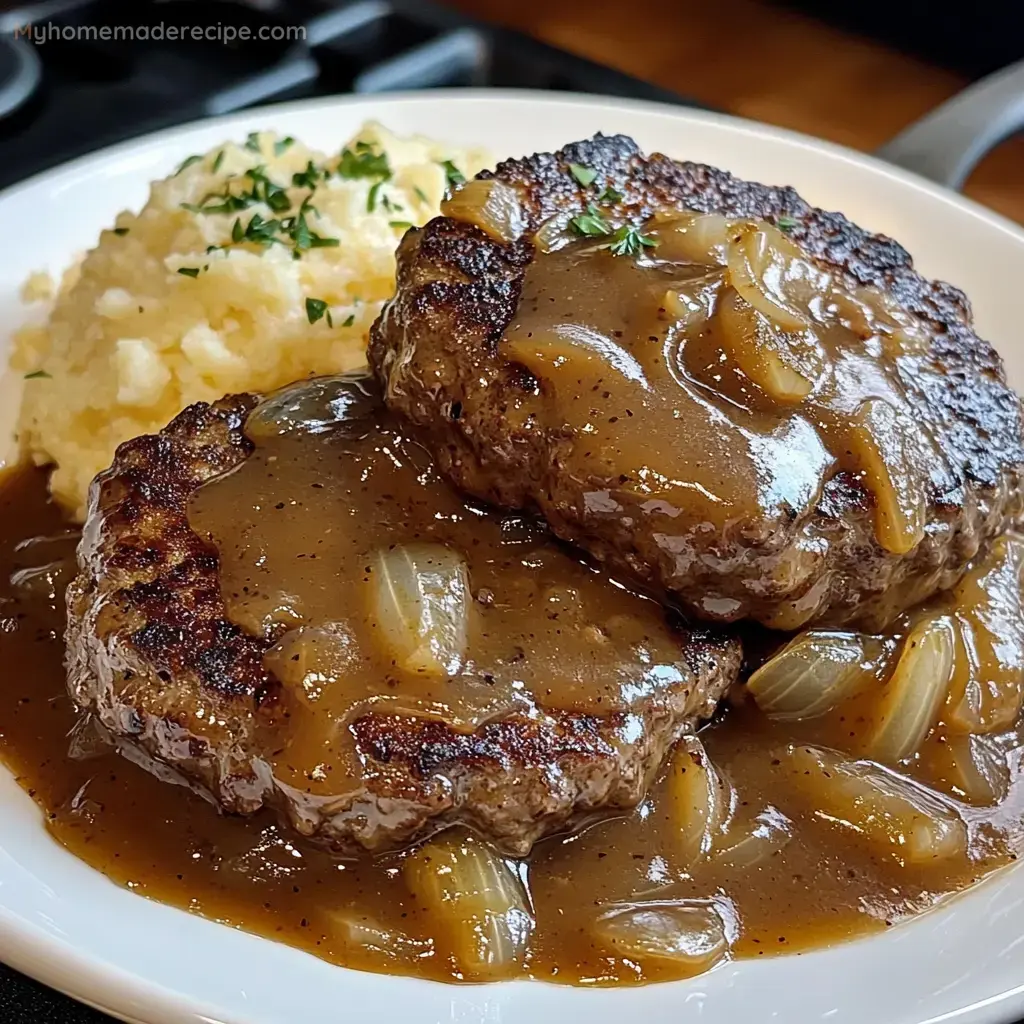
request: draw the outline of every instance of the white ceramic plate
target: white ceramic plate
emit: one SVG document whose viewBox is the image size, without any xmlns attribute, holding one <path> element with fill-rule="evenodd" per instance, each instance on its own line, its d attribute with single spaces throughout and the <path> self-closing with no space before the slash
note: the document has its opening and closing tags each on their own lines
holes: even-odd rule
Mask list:
<svg viewBox="0 0 1024 1024">
<path fill-rule="evenodd" d="M 82 864 L 48 838 L 36 806 L 0 768 L 0 959 L 69 994 L 138 1024 L 298 1024 L 375 1019 L 416 1024 L 528 1024 L 577 1019 L 599 1024 L 698 1020 L 703 1024 L 939 1024 L 1004 1024 L 1024 1017 L 1024 868 L 1004 871 L 965 896 L 881 936 L 809 954 L 727 965 L 695 980 L 636 989 L 580 990 L 523 981 L 465 988 L 347 971 L 293 950 L 136 897 Z M 893 235 L 910 249 L 925 274 L 944 278 L 965 289 L 975 304 L 979 332 L 998 344 L 1018 388 L 1024 385 L 1023 301 L 1024 232 L 981 207 L 873 159 L 790 133 L 738 120 L 657 105 L 539 94 L 461 91 L 287 105 L 166 132 L 86 158 L 0 194 L 0 224 L 8 241 L 0 250 L 0 361 L 11 329 L 24 318 L 16 297 L 21 280 L 34 269 L 58 271 L 125 207 L 143 203 L 149 180 L 167 175 L 184 156 L 263 127 L 295 135 L 315 147 L 333 151 L 365 118 L 377 118 L 398 133 L 420 132 L 464 144 L 482 144 L 503 155 L 522 155 L 602 131 L 631 133 L 643 147 L 728 168 L 743 177 L 794 186 L 815 205 L 842 210 L 865 227 Z M 0 394 L 0 426 L 12 400 Z"/>
</svg>

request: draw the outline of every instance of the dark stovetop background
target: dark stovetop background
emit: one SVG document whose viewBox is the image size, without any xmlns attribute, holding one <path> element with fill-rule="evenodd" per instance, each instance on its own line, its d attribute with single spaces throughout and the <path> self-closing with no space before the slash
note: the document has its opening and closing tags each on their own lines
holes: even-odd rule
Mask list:
<svg viewBox="0 0 1024 1024">
<path fill-rule="evenodd" d="M 29 100 L 11 116 L 0 116 L 0 188 L 101 146 L 184 121 L 265 103 L 340 93 L 455 86 L 517 87 L 589 92 L 693 104 L 669 92 L 517 34 L 478 23 L 417 0 L 380 0 L 260 2 L 258 6 L 227 0 L 166 0 L 157 5 L 148 0 L 64 0 L 65 12 L 50 19 L 59 25 L 120 25 L 205 23 L 307 25 L 307 44 L 253 43 L 232 47 L 213 42 L 47 42 L 34 47 L 41 73 L 41 83 Z M 110 1024 L 109 1017 L 74 1002 L 0 965 L 0 1024 Z M 6 4 L 0 0 L 0 44 L 9 43 L 12 27 L 32 18 L 3 21 Z"/>
</svg>

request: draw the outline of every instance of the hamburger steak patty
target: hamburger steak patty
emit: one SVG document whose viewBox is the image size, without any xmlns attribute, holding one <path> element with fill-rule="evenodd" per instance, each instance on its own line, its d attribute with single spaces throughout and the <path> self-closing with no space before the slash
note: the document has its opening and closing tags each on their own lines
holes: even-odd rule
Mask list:
<svg viewBox="0 0 1024 1024">
<path fill-rule="evenodd" d="M 504 162 L 451 197 L 441 217 L 406 235 L 398 251 L 398 289 L 371 331 L 370 357 L 391 408 L 420 428 L 442 471 L 462 490 L 503 507 L 540 509 L 557 535 L 584 547 L 614 570 L 676 595 L 694 616 L 718 622 L 749 618 L 789 630 L 813 621 L 877 627 L 930 594 L 953 584 L 975 553 L 1021 515 L 1022 413 L 994 349 L 974 333 L 968 299 L 953 286 L 921 278 L 903 247 L 807 203 L 792 189 L 742 181 L 717 168 L 642 153 L 630 138 L 597 136 L 554 152 Z M 650 300 L 661 318 L 652 330 L 639 330 L 615 297 L 633 256 L 638 282 L 687 271 L 672 287 L 690 298 L 666 314 L 672 294 Z M 699 211 L 698 230 L 721 230 L 721 245 L 699 267 L 673 265 L 666 211 Z M 725 314 L 749 324 L 755 344 L 744 349 L 742 330 L 721 342 Z M 793 291 L 773 291 L 769 271 L 790 267 Z M 792 299 L 804 287 L 824 289 L 829 300 L 811 313 L 811 298 Z M 717 290 L 713 313 L 693 281 Z M 736 283 L 754 267 L 756 294 Z M 676 377 L 663 385 L 662 356 Z M 687 333 L 704 303 L 701 326 Z M 606 372 L 594 375 L 595 350 Z M 808 346 L 808 324 L 820 340 Z"/>
<path fill-rule="evenodd" d="M 675 740 L 711 711 L 736 676 L 740 658 L 738 643 L 700 631 L 679 630 L 674 682 L 650 688 L 626 710 L 603 713 L 600 706 L 570 711 L 518 706 L 471 729 L 459 729 L 436 717 L 382 713 L 367 705 L 346 721 L 355 752 L 356 776 L 332 791 L 297 782 L 317 775 L 283 768 L 302 695 L 300 686 L 268 671 L 266 656 L 302 631 L 248 630 L 231 618 L 225 595 L 221 551 L 195 533 L 188 514 L 198 488 L 209 480 L 235 482 L 259 450 L 242 429 L 259 399 L 242 394 L 188 408 L 159 434 L 136 438 L 119 446 L 112 466 L 94 481 L 79 555 L 79 574 L 68 590 L 68 682 L 73 701 L 93 714 L 129 755 L 161 774 L 183 781 L 230 813 L 249 814 L 269 805 L 300 832 L 346 852 L 362 847 L 377 851 L 406 843 L 458 822 L 477 830 L 510 854 L 525 854 L 537 839 L 603 812 L 636 806 Z M 326 458 L 335 443 L 339 458 L 363 457 L 367 433 L 384 431 L 392 457 L 404 443 L 388 425 L 376 422 L 349 442 L 324 432 L 317 458 Z M 365 405 L 366 379 L 334 378 L 314 385 L 344 399 L 356 387 Z M 540 556 L 578 564 L 546 540 Z M 424 492 L 424 506 L 437 500 L 437 490 Z M 460 500 L 439 480 L 449 503 Z"/>
</svg>

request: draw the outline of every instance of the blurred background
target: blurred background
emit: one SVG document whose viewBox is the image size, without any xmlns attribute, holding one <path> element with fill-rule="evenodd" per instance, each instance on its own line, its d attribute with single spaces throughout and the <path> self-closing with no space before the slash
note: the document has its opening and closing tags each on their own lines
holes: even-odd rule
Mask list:
<svg viewBox="0 0 1024 1024">
<path fill-rule="evenodd" d="M 332 93 L 459 84 L 566 89 L 693 102 L 871 151 L 975 78 L 1024 57 L 1024 34 L 1018 31 L 1020 4 L 1014 0 L 985 0 L 978 4 L 944 4 L 930 0 L 861 0 L 856 4 L 822 0 L 701 0 L 449 0 L 445 6 L 408 0 L 41 0 L 18 3 L 0 3 L 0 186 L 89 149 L 168 124 L 264 102 Z M 1010 140 L 987 158 L 968 183 L 967 194 L 1024 223 L 1024 140 Z M 103 38 L 70 34 L 77 27 L 197 26 L 223 30 L 212 39 Z M 230 37 L 226 30 L 254 33 L 249 42 Z M 277 30 L 277 38 L 255 39 L 260 28 Z"/>
</svg>

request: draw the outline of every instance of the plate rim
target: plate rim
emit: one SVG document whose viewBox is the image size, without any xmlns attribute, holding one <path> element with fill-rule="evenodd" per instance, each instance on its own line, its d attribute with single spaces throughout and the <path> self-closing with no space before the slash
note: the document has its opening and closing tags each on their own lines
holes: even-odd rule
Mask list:
<svg viewBox="0 0 1024 1024">
<path fill-rule="evenodd" d="M 0 191 L 0 208 L 42 186 L 73 187 L 76 178 L 102 173 L 103 165 L 116 163 L 135 150 L 186 139 L 197 131 L 222 128 L 230 134 L 234 126 L 268 118 L 283 118 L 312 111 L 364 107 L 371 118 L 375 104 L 415 105 L 493 102 L 567 108 L 612 109 L 725 128 L 756 143 L 768 138 L 840 160 L 874 176 L 879 175 L 953 206 L 1024 248 L 1024 228 L 973 200 L 873 156 L 807 134 L 727 114 L 678 106 L 665 102 L 576 93 L 553 93 L 540 90 L 467 88 L 326 97 L 256 107 L 226 115 L 187 122 L 108 146 L 40 172 Z M 243 1024 L 218 1009 L 202 1005 L 196 998 L 84 952 L 81 945 L 65 940 L 8 911 L 3 904 L 0 887 L 0 953 L 9 965 L 43 984 L 110 1015 L 138 1024 Z M 922 1020 L 920 1024 L 937 1024 L 955 1019 L 960 1024 L 1004 1024 L 1024 1013 L 1024 988 L 1023 984 L 940 1017 Z M 565 991 L 565 987 L 534 981 L 497 983 L 502 986 L 528 985 Z M 974 889 L 983 888 L 1012 868 L 996 872 Z M 137 1016 L 133 1008 L 144 1005 L 149 1009 L 145 1017 Z M 848 946 L 872 941 L 867 937 L 842 944 Z M 498 1024 L 510 1020 L 499 1012 L 493 1019 Z M 186 911 L 166 908 L 190 917 Z"/>
</svg>

